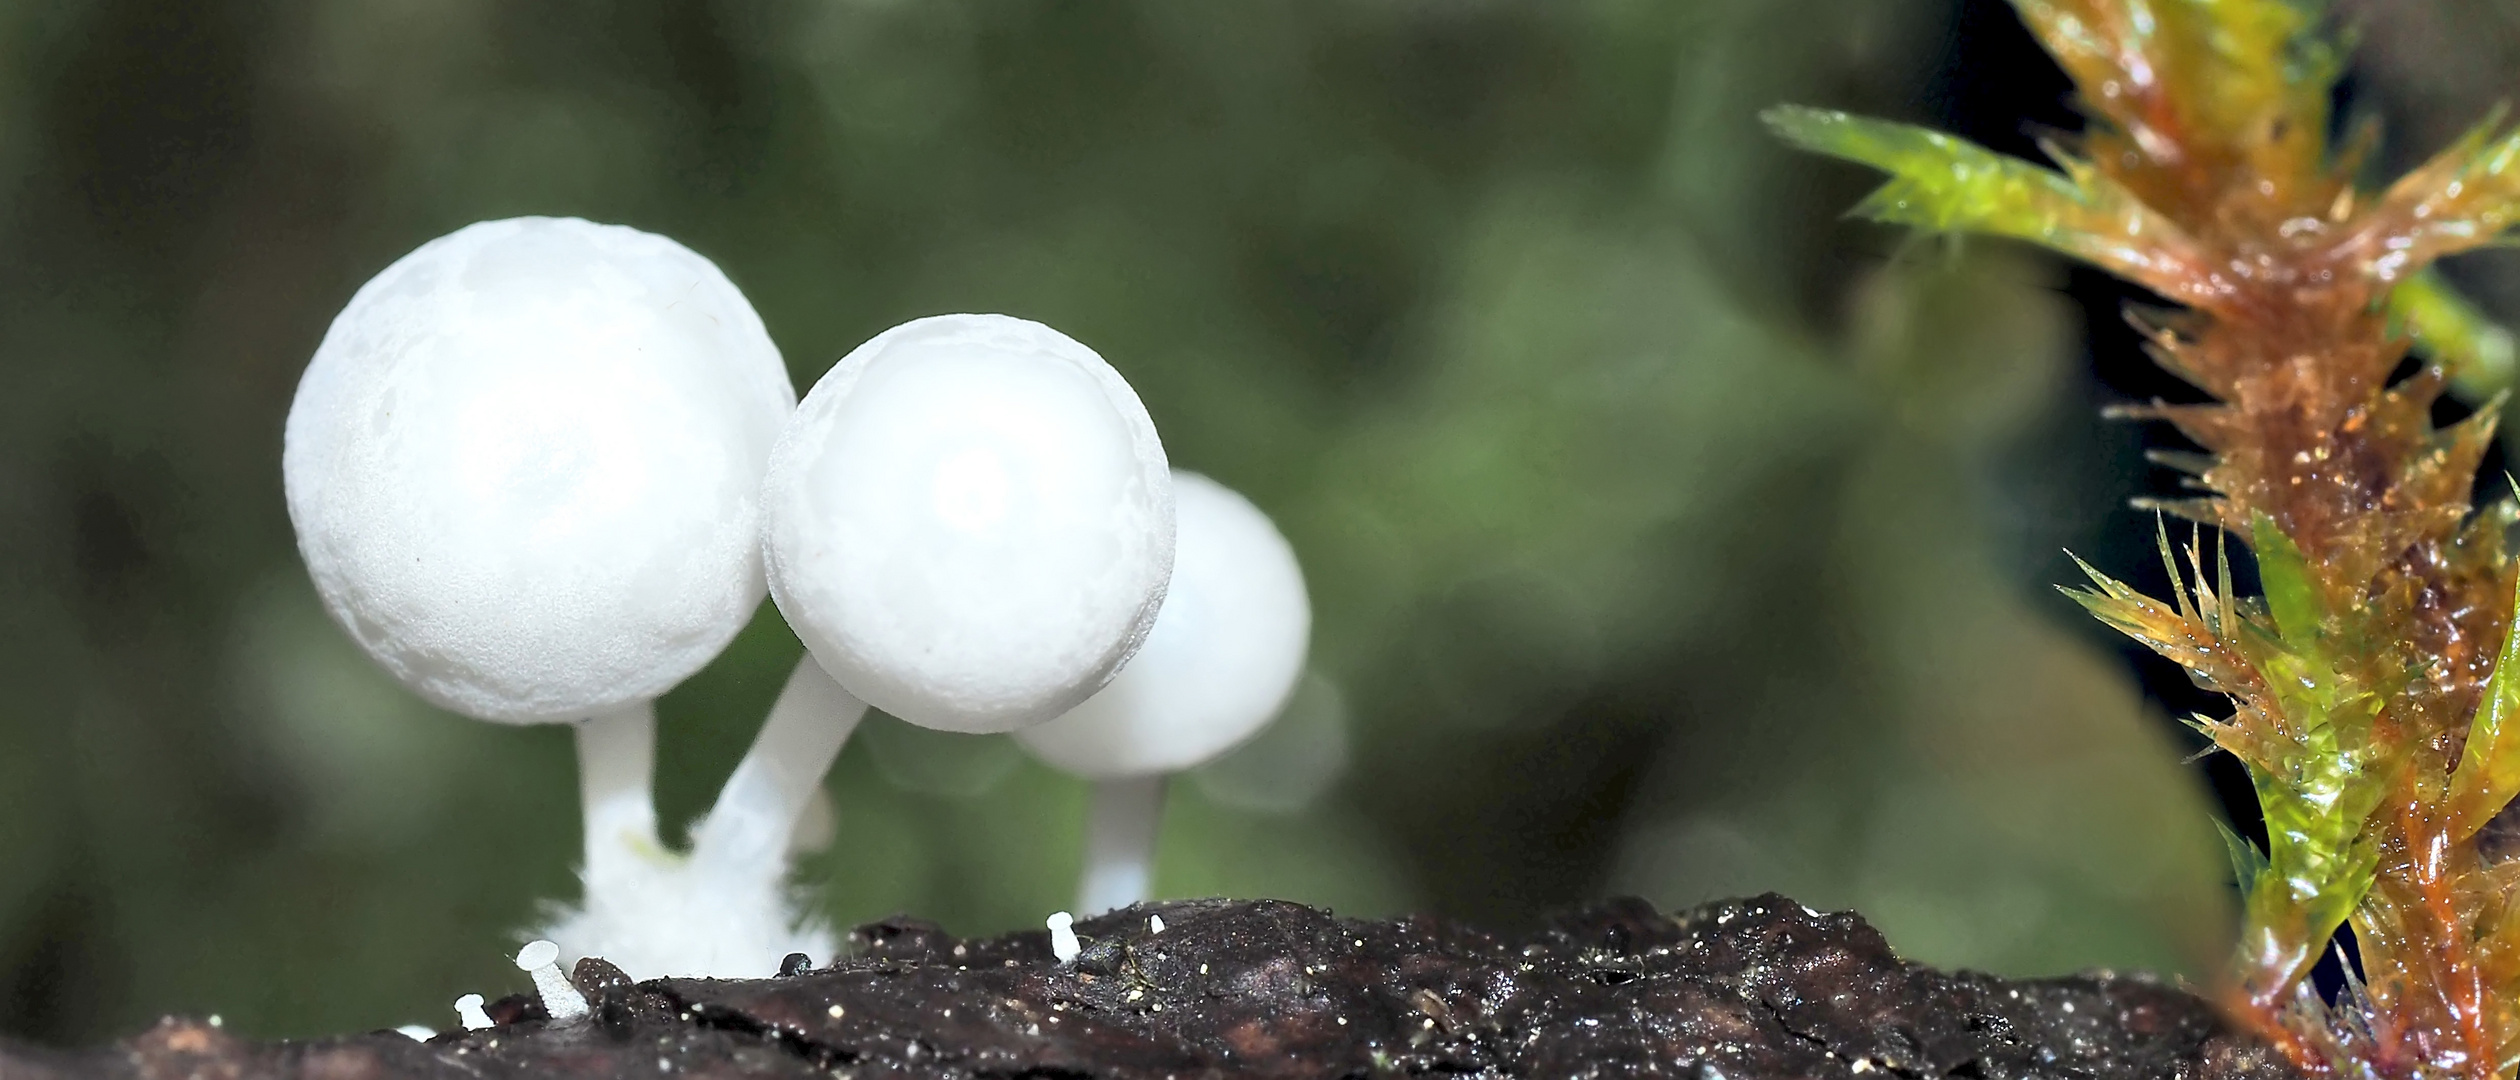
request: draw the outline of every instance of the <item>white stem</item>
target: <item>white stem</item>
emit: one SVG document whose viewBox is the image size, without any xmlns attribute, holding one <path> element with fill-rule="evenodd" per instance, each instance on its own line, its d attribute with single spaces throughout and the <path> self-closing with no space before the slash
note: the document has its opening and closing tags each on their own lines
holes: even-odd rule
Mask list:
<svg viewBox="0 0 2520 1080">
<path fill-rule="evenodd" d="M 1105 912 L 1145 901 L 1149 895 L 1158 824 L 1164 800 L 1166 777 L 1160 775 L 1099 781 L 1093 787 L 1088 818 L 1084 870 L 1079 889 L 1078 910 L 1090 914 Z"/>
<path fill-rule="evenodd" d="M 656 719 L 652 701 L 643 701 L 610 713 L 589 716 L 575 724 L 585 835 L 585 867 L 589 880 L 608 875 L 615 867 L 660 850 L 652 792 Z"/>
<path fill-rule="evenodd" d="M 794 669 L 745 757 L 724 785 L 715 804 L 694 835 L 694 864 L 722 872 L 748 868 L 774 878 L 784 872 L 786 855 L 796 826 L 840 749 L 869 707 L 840 686 L 808 653 Z"/>
</svg>

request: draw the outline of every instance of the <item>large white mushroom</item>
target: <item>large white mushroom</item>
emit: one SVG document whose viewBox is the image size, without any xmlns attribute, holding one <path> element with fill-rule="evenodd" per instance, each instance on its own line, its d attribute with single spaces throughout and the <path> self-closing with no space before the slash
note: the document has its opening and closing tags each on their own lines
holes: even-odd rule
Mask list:
<svg viewBox="0 0 2520 1080">
<path fill-rule="evenodd" d="M 1184 471 L 1173 474 L 1178 530 L 1172 584 L 1153 628 L 1140 651 L 1102 691 L 1055 720 L 1017 732 L 1014 737 L 1046 763 L 1094 782 L 1078 911 L 1098 913 L 1146 900 L 1166 776 L 1215 757 L 1253 735 L 1283 709 L 1302 672 L 1309 639 L 1310 609 L 1302 573 L 1289 544 L 1263 513 L 1242 496 L 1202 475 Z"/>
<path fill-rule="evenodd" d="M 1173 516 L 1170 474 L 1150 417 L 1128 384 L 1092 350 L 1047 326 L 1001 315 L 947 315 L 919 319 L 888 330 L 849 353 L 811 389 L 774 449 L 764 487 L 764 544 L 772 595 L 809 650 L 772 715 L 695 838 L 694 863 L 739 865 L 781 845 L 867 702 L 912 723 L 956 732 L 1002 732 L 1054 717 L 1098 690 L 1148 633 L 1172 570 Z"/>
<path fill-rule="evenodd" d="M 288 504 L 303 556 L 329 611 L 370 655 L 423 698 L 462 714 L 505 723 L 575 723 L 585 812 L 587 912 L 632 896 L 661 859 L 652 800 L 654 699 L 715 657 L 755 611 L 766 587 L 759 555 L 759 481 L 796 399 L 779 354 L 747 300 L 709 260 L 662 236 L 574 219 L 523 218 L 474 224 L 418 247 L 361 287 L 333 323 L 302 378 L 288 420 L 283 461 Z"/>
</svg>

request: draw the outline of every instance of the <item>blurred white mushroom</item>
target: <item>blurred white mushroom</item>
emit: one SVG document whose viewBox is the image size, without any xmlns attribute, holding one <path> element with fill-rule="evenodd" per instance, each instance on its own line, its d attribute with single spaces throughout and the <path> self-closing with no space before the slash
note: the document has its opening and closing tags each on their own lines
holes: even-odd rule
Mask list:
<svg viewBox="0 0 2520 1080">
<path fill-rule="evenodd" d="M 1240 495 L 1197 473 L 1174 473 L 1178 531 L 1173 579 L 1156 624 L 1139 652 L 1104 689 L 1062 717 L 1015 733 L 1024 746 L 1052 766 L 1095 781 L 1078 909 L 1092 914 L 1146 900 L 1165 777 L 1215 757 L 1256 733 L 1284 707 L 1300 675 L 1309 641 L 1310 609 L 1301 571 L 1290 546 L 1265 515 Z"/>
<path fill-rule="evenodd" d="M 588 909 L 636 890 L 661 858 L 652 800 L 654 699 L 712 659 L 752 615 L 766 589 L 758 549 L 760 477 L 796 399 L 778 352 L 745 297 L 705 258 L 662 236 L 574 219 L 524 218 L 475 224 L 420 246 L 361 287 L 333 323 L 302 378 L 287 424 L 283 462 L 289 508 L 304 559 L 330 613 L 370 655 L 423 698 L 469 716 L 510 723 L 574 722 L 580 755 Z"/>
</svg>

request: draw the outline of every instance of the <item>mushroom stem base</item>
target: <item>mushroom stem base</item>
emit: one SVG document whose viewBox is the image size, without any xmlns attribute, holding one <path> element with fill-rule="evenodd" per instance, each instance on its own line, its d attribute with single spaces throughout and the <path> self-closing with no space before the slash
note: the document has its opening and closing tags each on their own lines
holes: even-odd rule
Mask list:
<svg viewBox="0 0 2520 1080">
<path fill-rule="evenodd" d="M 1145 901 L 1150 895 L 1152 866 L 1167 777 L 1158 775 L 1097 781 L 1093 787 L 1088 818 L 1084 870 L 1079 888 L 1077 911 L 1094 915 Z"/>
</svg>

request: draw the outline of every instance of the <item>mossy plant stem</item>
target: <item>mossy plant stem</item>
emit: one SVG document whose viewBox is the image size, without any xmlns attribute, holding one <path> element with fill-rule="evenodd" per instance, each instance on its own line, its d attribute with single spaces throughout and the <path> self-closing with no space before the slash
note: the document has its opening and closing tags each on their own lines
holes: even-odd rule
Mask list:
<svg viewBox="0 0 2520 1080">
<path fill-rule="evenodd" d="M 1087 824 L 1084 865 L 1076 909 L 1090 915 L 1125 907 L 1148 899 L 1159 821 L 1165 797 L 1167 777 L 1159 775 L 1101 780 L 1093 785 Z"/>
<path fill-rule="evenodd" d="M 725 784 L 712 810 L 694 833 L 693 863 L 709 873 L 756 873 L 774 877 L 783 872 L 794 829 L 844 743 L 869 707 L 834 681 L 810 654 L 798 661 L 750 749 Z"/>
<path fill-rule="evenodd" d="M 2187 310 L 2130 312 L 2155 358 L 2212 400 L 2123 406 L 2114 415 L 2169 422 L 2202 452 L 2166 451 L 2154 460 L 2188 473 L 2185 496 L 2138 502 L 2222 530 L 2254 552 L 2263 600 L 2236 598 L 2226 562 L 2190 547 L 2184 572 L 2158 536 L 2174 595 L 2157 600 L 2087 566 L 2093 585 L 2074 594 L 2089 610 L 2233 700 L 2229 716 L 2195 716 L 2191 725 L 2248 767 L 2270 843 L 2226 836 L 2246 907 L 2234 1013 L 2270 1035 L 2309 1076 L 2508 1078 L 2520 1050 L 2520 879 L 2481 833 L 2520 793 L 2520 634 L 2512 624 L 2514 502 L 2475 506 L 2473 487 L 2507 400 L 2497 394 L 2463 420 L 2436 427 L 2434 405 L 2451 384 L 2507 379 L 2509 340 L 2424 268 L 2435 259 L 2505 242 L 2520 220 L 2520 136 L 2499 114 L 2384 189 L 2361 188 L 2364 142 L 2328 143 L 2345 54 L 2320 4 L 2275 0 L 2159 5 L 2139 0 L 2018 0 L 2015 7 L 2076 82 L 2092 120 L 2072 149 L 2050 146 L 2053 172 L 1938 133 L 1816 109 L 1773 109 L 1767 117 L 1789 140 L 1892 173 L 1861 211 L 1885 222 L 2024 238 L 2117 272 Z M 2307 976 L 2341 923 L 2354 930 L 2348 993 L 2331 1006 Z M 2411 334 L 2432 355 L 2402 375 Z"/>
<path fill-rule="evenodd" d="M 652 792 L 656 719 L 652 701 L 643 701 L 614 711 L 588 716 L 574 725 L 580 769 L 580 783 L 585 833 L 585 869 L 589 880 L 598 879 L 627 860 L 643 859 L 660 850 Z"/>
</svg>

